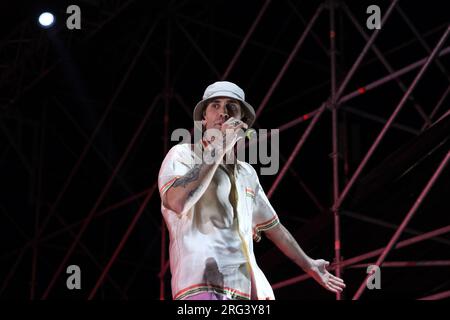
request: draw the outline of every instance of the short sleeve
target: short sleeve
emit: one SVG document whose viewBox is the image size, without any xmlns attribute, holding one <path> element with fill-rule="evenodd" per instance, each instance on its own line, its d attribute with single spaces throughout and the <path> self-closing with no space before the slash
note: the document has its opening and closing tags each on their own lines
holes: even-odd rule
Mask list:
<svg viewBox="0 0 450 320">
<path fill-rule="evenodd" d="M 185 175 L 193 166 L 193 162 L 189 152 L 188 145 L 178 144 L 171 148 L 164 159 L 159 172 L 158 179 L 158 186 L 161 199 L 163 199 L 163 196 L 176 180 Z"/>
<path fill-rule="evenodd" d="M 256 179 L 255 198 L 255 203 L 253 213 L 252 225 L 253 231 L 253 237 L 256 242 L 259 242 L 261 239 L 261 232 L 266 231 L 274 227 L 280 223 L 279 219 L 274 209 L 270 203 L 256 175 L 256 170 L 255 172 Z"/>
</svg>

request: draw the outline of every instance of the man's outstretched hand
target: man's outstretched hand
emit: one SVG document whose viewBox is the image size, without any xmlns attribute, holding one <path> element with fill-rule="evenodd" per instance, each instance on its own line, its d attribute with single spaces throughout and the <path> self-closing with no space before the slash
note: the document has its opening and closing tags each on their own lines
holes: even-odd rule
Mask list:
<svg viewBox="0 0 450 320">
<path fill-rule="evenodd" d="M 306 255 L 289 231 L 280 223 L 269 230 L 265 231 L 265 233 L 270 240 L 287 256 L 325 288 L 335 293 L 342 292 L 345 287 L 344 281 L 328 272 L 326 269 L 329 265 L 329 262 L 322 259 L 313 259 Z"/>
<path fill-rule="evenodd" d="M 316 280 L 320 284 L 325 288 L 330 291 L 335 293 L 342 292 L 345 287 L 345 283 L 342 279 L 337 277 L 332 274 L 326 269 L 329 265 L 329 262 L 322 259 L 318 259 L 316 260 L 312 260 L 310 269 L 308 270 L 308 274 Z"/>
</svg>

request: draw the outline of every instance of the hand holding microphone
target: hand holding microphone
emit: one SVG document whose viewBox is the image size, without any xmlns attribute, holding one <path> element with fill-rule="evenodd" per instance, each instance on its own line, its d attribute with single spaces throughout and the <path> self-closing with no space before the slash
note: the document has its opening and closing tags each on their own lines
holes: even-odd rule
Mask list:
<svg viewBox="0 0 450 320">
<path fill-rule="evenodd" d="M 252 139 L 256 133 L 256 130 L 252 128 L 248 128 L 248 125 L 242 121 L 232 117 L 227 120 L 227 121 L 223 123 L 222 128 L 222 132 L 227 129 L 232 128 L 230 129 L 234 129 L 237 131 L 241 131 L 238 129 L 243 128 L 244 134 L 239 135 L 239 138 L 246 137 L 249 139 Z"/>
<path fill-rule="evenodd" d="M 231 117 L 227 121 L 222 124 L 221 130 L 223 134 L 224 142 L 224 147 L 227 151 L 231 150 L 237 141 L 241 139 L 246 137 L 250 140 L 256 132 L 253 128 L 248 129 L 248 125 L 244 122 L 235 118 Z"/>
</svg>

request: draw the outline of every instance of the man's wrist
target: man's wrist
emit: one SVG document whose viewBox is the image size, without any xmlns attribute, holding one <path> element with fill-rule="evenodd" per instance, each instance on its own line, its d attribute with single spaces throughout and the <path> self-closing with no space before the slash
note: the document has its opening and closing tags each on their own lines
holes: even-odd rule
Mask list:
<svg viewBox="0 0 450 320">
<path fill-rule="evenodd" d="M 205 163 L 209 165 L 215 164 L 220 162 L 224 154 L 223 150 L 224 149 L 219 146 L 213 144 L 209 144 L 204 150 L 203 157 Z"/>
<path fill-rule="evenodd" d="M 309 274 L 314 266 L 313 259 L 307 257 L 303 262 L 301 266 L 304 271 Z"/>
</svg>

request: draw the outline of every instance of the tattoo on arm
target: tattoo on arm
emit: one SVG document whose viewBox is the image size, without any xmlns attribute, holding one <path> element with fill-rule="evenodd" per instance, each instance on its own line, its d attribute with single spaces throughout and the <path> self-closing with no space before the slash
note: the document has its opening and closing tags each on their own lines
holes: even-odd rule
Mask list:
<svg viewBox="0 0 450 320">
<path fill-rule="evenodd" d="M 174 187 L 183 186 L 181 187 L 186 187 L 189 183 L 198 179 L 200 171 L 203 166 L 203 164 L 196 164 L 186 175 L 179 179 L 174 182 L 172 186 Z"/>
<path fill-rule="evenodd" d="M 188 197 L 187 197 L 188 199 L 193 197 L 198 190 L 199 189 L 200 189 L 202 185 L 200 184 L 199 186 L 193 189 L 188 193 Z"/>
</svg>

